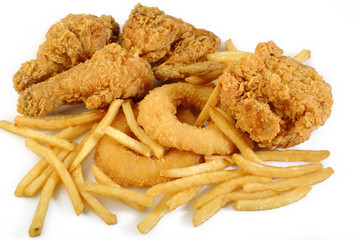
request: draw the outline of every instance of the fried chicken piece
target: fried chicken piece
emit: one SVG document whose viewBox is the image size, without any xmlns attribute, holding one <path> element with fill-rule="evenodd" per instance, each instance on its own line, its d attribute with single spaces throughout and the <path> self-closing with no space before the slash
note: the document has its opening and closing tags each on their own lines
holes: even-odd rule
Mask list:
<svg viewBox="0 0 361 240">
<path fill-rule="evenodd" d="M 232 116 L 237 120 L 237 126 L 244 131 L 248 132 L 253 140 L 259 143 L 260 147 L 277 148 L 288 148 L 308 140 L 312 131 L 323 125 L 330 115 L 333 102 L 331 88 L 316 71 L 313 67 L 302 64 L 287 56 L 282 56 L 283 50 L 277 47 L 273 41 L 258 44 L 255 54 L 243 57 L 237 64 L 229 66 L 218 80 L 220 84 L 220 98 L 222 103 L 228 106 Z"/>
<path fill-rule="evenodd" d="M 123 33 L 121 39 L 121 43 L 123 47 L 129 50 L 137 52 L 155 67 L 154 72 L 158 80 L 178 79 L 191 74 L 184 73 L 177 75 L 173 75 L 174 71 L 168 71 L 169 65 L 176 71 L 183 72 L 179 69 L 184 69 L 184 66 L 200 62 L 206 62 L 208 54 L 216 51 L 219 47 L 220 43 L 220 39 L 213 33 L 203 29 L 198 29 L 190 24 L 185 22 L 180 19 L 167 15 L 162 11 L 155 7 L 147 7 L 137 4 L 130 14 L 129 18 L 123 26 Z M 198 65 L 193 65 L 192 75 L 198 75 L 205 74 L 205 68 L 200 68 L 197 73 Z M 225 66 L 218 63 L 209 63 L 213 65 L 218 64 L 217 68 Z M 213 70 L 211 67 L 208 72 Z"/>
<path fill-rule="evenodd" d="M 53 77 L 45 81 L 31 86 L 21 93 L 18 102 L 18 112 L 25 115 L 32 116 L 43 115 L 52 111 L 63 105 L 84 102 L 88 109 L 94 109 L 105 106 L 117 98 L 122 98 L 139 97 L 145 95 L 149 89 L 153 86 L 154 78 L 150 65 L 143 59 L 135 55 L 130 54 L 117 43 L 112 43 L 99 50 L 93 55 L 91 59 L 77 65 L 68 70 Z"/>
<path fill-rule="evenodd" d="M 44 43 L 40 45 L 38 51 L 36 59 L 23 63 L 20 69 L 13 77 L 13 82 L 15 90 L 20 93 L 33 84 L 41 82 L 82 62 L 90 58 L 98 50 L 102 48 L 109 43 L 116 41 L 120 31 L 119 26 L 111 16 L 103 15 L 99 17 L 93 15 L 79 14 L 69 14 L 68 16 L 51 26 L 46 35 L 46 39 Z"/>
</svg>

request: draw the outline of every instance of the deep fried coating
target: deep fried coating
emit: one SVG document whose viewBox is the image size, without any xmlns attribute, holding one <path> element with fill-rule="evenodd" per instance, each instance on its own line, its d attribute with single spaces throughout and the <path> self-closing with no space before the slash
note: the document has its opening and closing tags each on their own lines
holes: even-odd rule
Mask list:
<svg viewBox="0 0 361 240">
<path fill-rule="evenodd" d="M 83 63 L 77 65 L 65 72 L 59 74 L 43 82 L 31 86 L 21 93 L 18 102 L 18 112 L 25 115 L 32 116 L 43 115 L 54 110 L 63 105 L 81 102 L 85 102 L 87 109 L 94 109 L 105 106 L 117 98 L 122 98 L 139 97 L 145 95 L 149 89 L 153 86 L 154 78 L 150 65 L 143 59 L 130 54 L 118 44 L 113 43 L 106 46 L 94 54 L 91 59 Z"/>
<path fill-rule="evenodd" d="M 276 148 L 274 147 L 286 148 L 294 146 L 307 140 L 310 136 L 312 131 L 323 125 L 331 113 L 331 109 L 333 102 L 331 91 L 331 86 L 325 82 L 321 76 L 316 72 L 314 68 L 302 64 L 289 57 L 282 56 L 283 51 L 275 45 L 273 41 L 266 43 L 259 43 L 255 51 L 255 54 L 243 57 L 238 63 L 227 68 L 218 80 L 220 84 L 220 98 L 222 103 L 229 107 L 232 116 L 236 118 L 238 127 L 244 131 L 248 132 L 253 140 L 259 143 L 261 147 Z"/>
<path fill-rule="evenodd" d="M 38 47 L 37 59 L 23 63 L 19 71 L 13 75 L 13 81 L 16 91 L 21 92 L 31 85 L 41 82 L 82 62 L 90 58 L 98 50 L 102 48 L 106 45 L 117 40 L 119 32 L 119 26 L 111 16 L 103 15 L 99 17 L 93 15 L 79 14 L 69 14 L 68 16 L 51 26 L 47 33 L 45 42 Z"/>
<path fill-rule="evenodd" d="M 183 151 L 175 149 L 170 149 L 163 158 L 159 159 L 155 157 L 147 157 L 139 155 L 128 149 L 114 140 L 107 136 L 104 136 L 97 146 L 94 156 L 94 160 L 97 166 L 101 168 L 109 177 L 120 185 L 138 188 L 148 187 L 171 180 L 173 179 L 159 175 L 161 171 L 169 168 L 186 167 L 198 164 L 200 160 L 200 156 L 191 152 Z M 112 124 L 113 127 L 127 134 L 131 135 L 131 131 L 127 123 L 123 112 L 121 110 Z M 189 112 L 184 114 L 189 114 Z"/>
<path fill-rule="evenodd" d="M 162 11 L 155 7 L 147 7 L 137 4 L 131 13 L 123 28 L 123 33 L 121 41 L 122 46 L 130 50 L 137 52 L 145 59 L 157 67 L 157 78 L 160 80 L 165 80 L 177 78 L 182 78 L 184 72 L 180 75 L 175 75 L 171 72 L 160 69 L 169 65 L 177 67 L 207 60 L 207 55 L 216 51 L 219 47 L 220 43 L 220 39 L 213 33 L 203 29 L 198 29 L 190 24 L 185 22 L 180 19 L 167 15 Z M 198 74 L 205 73 L 205 68 L 202 68 Z M 197 69 L 193 66 L 193 73 Z"/>
<path fill-rule="evenodd" d="M 181 150 L 192 151 L 199 154 L 209 155 L 216 154 L 229 154 L 233 152 L 235 148 L 233 144 L 214 124 L 210 123 L 205 128 L 198 128 L 185 123 L 180 122 L 176 117 L 177 107 L 181 105 L 189 105 L 201 110 L 209 97 L 213 89 L 212 87 L 197 86 L 192 84 L 179 82 L 179 83 L 166 84 L 151 91 L 139 104 L 139 110 L 138 123 L 142 126 L 149 136 L 164 146 L 176 148 Z"/>
</svg>

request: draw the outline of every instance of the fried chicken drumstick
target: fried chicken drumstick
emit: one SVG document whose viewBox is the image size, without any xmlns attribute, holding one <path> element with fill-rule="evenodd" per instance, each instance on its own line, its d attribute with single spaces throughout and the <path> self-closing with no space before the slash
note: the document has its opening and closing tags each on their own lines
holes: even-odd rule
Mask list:
<svg viewBox="0 0 361 240">
<path fill-rule="evenodd" d="M 220 84 L 220 101 L 229 108 L 231 114 L 237 121 L 237 126 L 244 131 L 249 133 L 251 138 L 262 147 L 275 148 L 275 147 L 284 148 L 292 147 L 309 139 L 312 131 L 323 125 L 330 115 L 333 102 L 331 88 L 316 71 L 314 68 L 300 63 L 290 57 L 282 56 L 283 50 L 276 46 L 272 40 L 266 43 L 261 43 L 256 47 L 255 54 L 243 57 L 236 65 L 229 66 L 218 80 Z"/>
<path fill-rule="evenodd" d="M 102 15 L 100 18 L 93 15 L 79 14 L 69 14 L 68 16 L 51 26 L 46 35 L 46 39 L 44 43 L 40 45 L 38 51 L 36 59 L 23 63 L 19 71 L 14 74 L 13 78 L 13 82 L 15 90 L 20 93 L 33 84 L 39 83 L 88 59 L 98 50 L 102 48 L 106 45 L 117 40 L 119 32 L 119 26 L 111 16 Z"/>
<path fill-rule="evenodd" d="M 93 55 L 91 59 L 77 65 L 68 70 L 53 77 L 45 81 L 31 86 L 21 93 L 18 102 L 18 112 L 25 115 L 32 116 L 43 115 L 52 111 L 63 105 L 84 102 L 88 109 L 95 109 L 110 104 L 114 99 L 119 98 L 140 97 L 147 93 L 149 89 L 153 86 L 154 78 L 150 65 L 143 59 L 135 55 L 130 54 L 117 43 L 112 43 L 99 50 Z"/>
<path fill-rule="evenodd" d="M 165 14 L 164 12 L 155 7 L 148 7 L 137 4 L 130 14 L 129 18 L 123 26 L 123 33 L 120 41 L 122 46 L 129 50 L 137 52 L 145 59 L 152 64 L 154 73 L 157 79 L 161 80 L 178 79 L 184 78 L 190 74 L 197 75 L 201 75 L 214 70 L 214 68 L 223 69 L 224 65 L 218 63 L 206 61 L 208 53 L 213 53 L 219 48 L 220 40 L 216 35 L 209 31 L 195 28 L 194 26 L 179 19 Z"/>
</svg>

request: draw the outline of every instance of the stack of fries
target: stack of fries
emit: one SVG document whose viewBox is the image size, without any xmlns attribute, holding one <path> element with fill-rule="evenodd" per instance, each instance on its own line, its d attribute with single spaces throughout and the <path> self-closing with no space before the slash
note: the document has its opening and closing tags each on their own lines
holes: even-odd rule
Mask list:
<svg viewBox="0 0 361 240">
<path fill-rule="evenodd" d="M 254 151 L 252 141 L 235 127 L 234 119 L 222 110 L 215 107 L 218 101 L 218 89 L 217 85 L 196 121 L 196 126 L 201 126 L 210 118 L 240 151 L 232 155 L 203 156 L 205 162 L 191 167 L 167 169 L 161 172 L 163 176 L 175 178 L 175 180 L 153 186 L 144 193 L 122 187 L 113 181 L 100 169 L 93 164 L 92 168 L 93 176 L 98 183 L 85 181 L 82 172 L 82 163 L 95 147 L 102 136 L 107 135 L 136 152 L 148 157 L 153 153 L 160 159 L 164 154 L 164 147 L 152 140 L 136 122 L 130 100 L 114 100 L 106 112 L 101 110 L 85 112 L 81 114 L 65 116 L 25 117 L 21 116 L 15 117 L 15 124 L 5 121 L 0 121 L 0 128 L 28 138 L 26 145 L 29 149 L 42 158 L 19 183 L 15 191 L 16 197 L 32 197 L 41 190 L 40 199 L 29 230 L 30 237 L 40 236 L 50 200 L 57 185 L 62 181 L 66 188 L 77 215 L 81 214 L 84 208 L 83 199 L 95 213 L 108 224 L 117 224 L 117 217 L 104 206 L 93 194 L 118 199 L 139 211 L 154 205 L 155 198 L 164 195 L 150 213 L 137 227 L 141 233 L 148 233 L 165 214 L 196 198 L 193 204 L 194 213 L 193 218 L 193 226 L 199 226 L 228 204 L 233 202 L 233 208 L 238 211 L 252 211 L 278 208 L 293 203 L 304 197 L 311 189 L 311 185 L 322 182 L 334 173 L 331 167 L 324 168 L 320 162 L 329 156 L 329 151 L 285 150 L 270 150 Z M 238 51 L 229 39 L 226 43 L 226 51 L 209 55 L 210 59 L 225 62 L 232 62 L 249 53 Z M 129 126 L 139 141 L 110 126 L 116 115 L 121 108 L 125 115 Z M 265 161 L 300 162 L 312 162 L 307 164 L 280 167 L 268 165 Z M 196 84 L 203 84 L 217 77 L 216 72 L 212 77 L 187 79 Z M 309 57 L 309 51 L 304 50 L 294 58 L 302 62 Z M 209 191 L 199 197 L 198 194 L 203 187 L 212 185 Z M 86 132 L 88 132 L 78 144 L 72 141 Z M 39 130 L 62 130 L 54 135 Z"/>
</svg>

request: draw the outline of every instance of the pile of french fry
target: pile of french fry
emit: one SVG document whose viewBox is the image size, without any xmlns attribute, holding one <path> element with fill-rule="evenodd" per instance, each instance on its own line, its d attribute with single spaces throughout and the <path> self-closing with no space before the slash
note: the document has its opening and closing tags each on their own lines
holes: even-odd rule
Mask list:
<svg viewBox="0 0 361 240">
<path fill-rule="evenodd" d="M 149 207 L 153 207 L 156 197 L 163 196 L 147 217 L 137 226 L 139 231 L 144 234 L 150 231 L 166 213 L 170 212 L 196 198 L 193 204 L 194 213 L 193 218 L 193 226 L 198 226 L 206 221 L 226 205 L 233 203 L 233 208 L 238 211 L 252 211 L 278 208 L 293 203 L 304 197 L 311 190 L 311 186 L 323 181 L 333 174 L 332 167 L 324 168 L 320 162 L 329 156 L 329 151 L 285 150 L 270 150 L 254 151 L 252 141 L 236 127 L 234 119 L 228 114 L 217 107 L 219 90 L 217 85 L 197 119 L 195 126 L 201 126 L 210 118 L 218 127 L 235 145 L 239 151 L 232 155 L 224 155 L 202 156 L 205 161 L 195 166 L 162 170 L 161 175 L 176 179 L 150 187 L 143 193 L 120 186 L 109 178 L 101 169 L 92 164 L 92 172 L 97 183 L 84 180 L 82 169 L 82 163 L 96 146 L 100 139 L 105 135 L 109 136 L 130 149 L 149 158 L 152 153 L 158 158 L 163 158 L 166 149 L 149 137 L 135 119 L 131 101 L 118 99 L 113 101 L 106 112 L 102 110 L 91 111 L 76 115 L 60 116 L 30 117 L 19 116 L 15 118 L 15 124 L 5 121 L 0 121 L 0 128 L 27 138 L 26 145 L 29 149 L 42 158 L 24 177 L 19 183 L 15 191 L 16 197 L 33 197 L 41 190 L 39 202 L 29 229 L 29 236 L 33 237 L 41 234 L 48 206 L 57 185 L 62 182 L 66 188 L 77 215 L 81 214 L 84 208 L 83 199 L 94 212 L 108 224 L 117 224 L 117 217 L 104 206 L 94 195 L 118 199 L 139 211 Z M 226 51 L 210 55 L 209 59 L 229 64 L 236 61 L 247 53 L 238 51 L 229 39 L 226 43 Z M 124 112 L 128 124 L 137 139 L 132 138 L 120 131 L 110 126 L 120 109 Z M 304 164 L 287 167 L 269 166 L 266 161 L 299 162 L 312 162 Z M 217 78 L 217 72 L 211 77 L 193 77 L 193 84 L 204 84 Z M 309 58 L 310 54 L 309 50 L 303 50 L 294 58 L 301 62 Z M 198 197 L 201 188 L 209 185 L 213 186 L 209 191 Z M 42 130 L 62 130 L 55 134 L 50 134 Z M 79 143 L 72 141 L 87 132 Z"/>
</svg>

